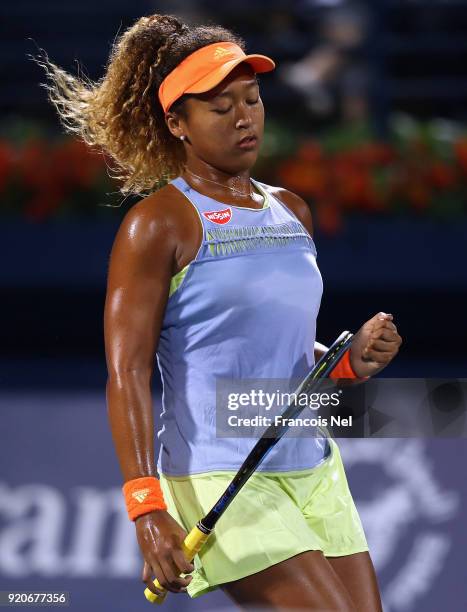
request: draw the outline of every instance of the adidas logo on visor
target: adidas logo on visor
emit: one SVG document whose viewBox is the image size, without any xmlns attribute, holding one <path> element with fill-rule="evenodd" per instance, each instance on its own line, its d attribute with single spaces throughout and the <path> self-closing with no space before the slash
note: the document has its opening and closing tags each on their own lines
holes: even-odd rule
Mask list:
<svg viewBox="0 0 467 612">
<path fill-rule="evenodd" d="M 231 51 L 228 50 L 221 47 L 217 47 L 214 52 L 213 58 L 217 60 L 222 58 L 226 56 L 231 54 Z"/>
</svg>

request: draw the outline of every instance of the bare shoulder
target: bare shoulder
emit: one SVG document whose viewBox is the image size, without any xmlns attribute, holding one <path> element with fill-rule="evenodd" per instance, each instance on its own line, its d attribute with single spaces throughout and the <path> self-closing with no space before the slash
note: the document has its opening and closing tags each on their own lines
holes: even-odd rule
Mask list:
<svg viewBox="0 0 467 612">
<path fill-rule="evenodd" d="M 170 185 L 167 185 L 157 191 L 145 197 L 132 206 L 124 216 L 117 234 L 117 239 L 124 241 L 130 247 L 142 251 L 152 248 L 170 248 L 175 249 L 180 236 L 180 228 L 183 222 L 183 210 L 179 201 L 183 197 L 177 189 Z"/>
<path fill-rule="evenodd" d="M 310 207 L 306 201 L 296 194 L 282 187 L 266 185 L 262 183 L 262 186 L 289 208 L 296 216 L 308 231 L 311 236 L 313 235 L 313 222 Z"/>
<path fill-rule="evenodd" d="M 117 234 L 115 244 L 120 246 L 120 251 L 128 251 L 138 253 L 147 258 L 153 263 L 171 258 L 172 275 L 178 273 L 195 255 L 202 237 L 197 214 L 193 206 L 187 206 L 186 198 L 175 186 L 168 184 L 152 194 L 144 198 L 132 206 L 123 219 Z"/>
<path fill-rule="evenodd" d="M 153 238 L 162 233 L 165 235 L 169 234 L 175 230 L 177 225 L 177 195 L 174 188 L 167 184 L 166 186 L 151 194 L 145 197 L 132 206 L 125 215 L 122 221 L 121 228 L 127 235 L 130 240 L 136 240 L 142 238 L 139 234 L 143 233 L 149 239 Z"/>
</svg>

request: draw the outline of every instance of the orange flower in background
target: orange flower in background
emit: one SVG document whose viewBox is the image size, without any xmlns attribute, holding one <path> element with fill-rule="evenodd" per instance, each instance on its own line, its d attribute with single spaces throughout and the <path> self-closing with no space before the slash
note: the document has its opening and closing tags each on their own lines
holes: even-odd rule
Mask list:
<svg viewBox="0 0 467 612">
<path fill-rule="evenodd" d="M 442 160 L 435 159 L 432 148 L 424 140 L 417 138 L 406 143 L 400 150 L 386 143 L 369 142 L 333 153 L 327 153 L 316 141 L 309 139 L 300 144 L 294 157 L 280 163 L 277 173 L 284 186 L 308 199 L 315 204 L 318 224 L 322 223 L 327 232 L 337 231 L 340 226 L 343 212 L 355 210 L 372 213 L 390 212 L 392 206 L 396 204 L 398 212 L 404 209 L 420 212 L 429 210 L 434 201 L 435 192 L 440 195 L 458 187 L 460 178 L 456 167 Z M 467 140 L 456 142 L 456 154 L 458 162 L 467 172 Z"/>
<path fill-rule="evenodd" d="M 343 220 L 341 211 L 339 207 L 335 202 L 329 201 L 328 202 L 322 201 L 317 204 L 314 211 L 314 216 L 321 231 L 329 235 L 334 235 L 340 232 L 343 226 Z"/>
<path fill-rule="evenodd" d="M 383 201 L 375 187 L 374 181 L 371 168 L 361 162 L 358 157 L 349 153 L 336 155 L 330 166 L 330 170 L 332 177 L 332 184 L 336 199 L 341 203 L 342 207 L 349 209 L 378 210 L 383 208 Z"/>
<path fill-rule="evenodd" d="M 39 140 L 31 140 L 19 151 L 18 160 L 18 170 L 20 183 L 30 194 L 27 199 L 24 208 L 24 213 L 28 219 L 38 221 L 50 216 L 59 206 L 61 200 L 57 194 L 61 194 L 60 183 L 57 179 L 56 168 L 50 148 L 47 144 Z"/>
<path fill-rule="evenodd" d="M 4 190 L 13 171 L 15 163 L 15 152 L 13 148 L 7 142 L 3 141 L 4 142 L 0 142 L 0 193 Z"/>
<path fill-rule="evenodd" d="M 258 179 L 273 184 L 280 184 L 307 199 L 315 212 L 317 226 L 329 233 L 336 232 L 342 227 L 343 215 L 356 211 L 373 214 L 432 213 L 450 215 L 465 212 L 465 204 L 461 191 L 467 191 L 467 137 L 460 138 L 449 147 L 446 142 L 438 143 L 429 130 L 421 129 L 419 136 L 407 138 L 398 136 L 395 144 L 373 140 L 362 141 L 368 130 L 356 131 L 350 126 L 343 126 L 318 138 L 291 133 L 287 134 L 287 146 L 270 155 L 260 159 L 257 167 Z M 16 208 L 30 219 L 41 220 L 66 212 L 81 214 L 84 208 L 93 215 L 93 204 L 99 198 L 108 199 L 108 192 L 112 189 L 104 156 L 89 149 L 83 142 L 70 138 L 54 143 L 35 138 L 18 147 L 0 141 L 0 191 L 8 189 L 7 214 Z M 284 126 L 278 126 L 276 138 L 284 134 Z"/>
<path fill-rule="evenodd" d="M 342 168 L 337 168 L 334 175 L 335 183 L 335 192 L 339 200 L 344 208 L 358 208 L 366 199 L 369 181 L 368 176 L 355 169 L 346 170 Z"/>
<path fill-rule="evenodd" d="M 38 221 L 46 219 L 52 216 L 78 191 L 90 191 L 106 174 L 106 167 L 103 156 L 90 151 L 85 144 L 74 139 L 68 139 L 55 143 L 49 143 L 34 138 L 14 152 L 14 165 L 9 165 L 2 159 L 2 149 L 0 145 L 0 187 L 2 178 L 2 167 L 7 174 L 13 175 L 26 195 L 22 209 L 28 219 Z M 6 152 L 3 158 L 8 159 Z"/>
<path fill-rule="evenodd" d="M 394 162 L 399 157 L 396 151 L 392 146 L 385 143 L 373 142 L 361 144 L 355 152 L 355 160 L 368 166 L 381 165 L 387 165 Z"/>
<path fill-rule="evenodd" d="M 467 138 L 464 138 L 457 141 L 454 145 L 454 150 L 457 162 L 461 168 L 464 174 L 467 175 Z"/>
<path fill-rule="evenodd" d="M 307 161 L 311 163 L 317 163 L 323 161 L 324 157 L 323 151 L 321 145 L 317 142 L 313 140 L 305 140 L 298 148 L 297 156 L 301 159 Z"/>
<path fill-rule="evenodd" d="M 453 168 L 447 164 L 439 161 L 434 161 L 428 171 L 428 180 L 433 187 L 440 189 L 449 189 L 456 185 L 457 179 L 456 174 Z"/>
<path fill-rule="evenodd" d="M 418 182 L 414 182 L 409 185 L 407 189 L 407 197 L 409 201 L 412 206 L 412 208 L 420 212 L 426 210 L 431 202 L 432 196 L 430 191 L 426 183 Z"/>
<path fill-rule="evenodd" d="M 322 149 L 317 143 L 311 140 L 306 140 L 298 149 L 295 157 L 282 163 L 278 170 L 278 175 L 285 188 L 295 191 L 304 197 L 314 198 L 319 197 L 324 193 L 326 185 L 326 176 Z"/>
<path fill-rule="evenodd" d="M 90 188 L 94 183 L 100 174 L 105 171 L 105 165 L 102 156 L 90 150 L 84 142 L 76 140 L 68 140 L 53 149 L 52 154 L 56 170 L 57 179 L 65 184 L 83 189 Z"/>
<path fill-rule="evenodd" d="M 295 191 L 304 197 L 317 197 L 324 191 L 325 185 L 325 170 L 319 165 L 311 165 L 308 161 L 299 159 L 293 159 L 283 163 L 278 170 L 278 175 L 285 188 Z"/>
<path fill-rule="evenodd" d="M 54 169 L 50 162 L 49 148 L 44 141 L 36 140 L 30 140 L 23 148 L 18 151 L 18 157 L 17 168 L 20 174 L 22 183 L 29 187 L 34 188 L 41 185 L 46 181 L 50 180 L 54 173 Z"/>
</svg>

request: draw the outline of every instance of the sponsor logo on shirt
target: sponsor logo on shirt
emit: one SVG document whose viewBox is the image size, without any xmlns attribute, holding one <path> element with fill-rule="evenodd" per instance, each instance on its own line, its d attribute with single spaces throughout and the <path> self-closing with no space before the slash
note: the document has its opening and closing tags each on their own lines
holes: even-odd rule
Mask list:
<svg viewBox="0 0 467 612">
<path fill-rule="evenodd" d="M 217 224 L 226 224 L 231 220 L 232 216 L 232 212 L 230 208 L 228 208 L 218 211 L 213 211 L 205 212 L 201 213 L 210 221 Z"/>
</svg>

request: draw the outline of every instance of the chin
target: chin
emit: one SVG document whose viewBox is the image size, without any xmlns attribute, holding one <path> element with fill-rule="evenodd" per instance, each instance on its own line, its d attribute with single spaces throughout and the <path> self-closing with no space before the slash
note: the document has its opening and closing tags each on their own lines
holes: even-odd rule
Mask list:
<svg viewBox="0 0 467 612">
<path fill-rule="evenodd" d="M 258 158 L 258 151 L 249 151 L 241 154 L 241 158 L 236 163 L 232 164 L 232 168 L 228 171 L 233 174 L 239 174 L 247 171 L 251 169 L 255 165 Z"/>
<path fill-rule="evenodd" d="M 234 176 L 243 174 L 249 171 L 254 164 L 247 164 L 249 165 L 244 164 L 241 166 L 237 165 L 233 165 L 227 166 L 223 164 L 217 163 L 211 163 L 213 164 L 208 164 L 217 170 L 228 175 Z"/>
</svg>

